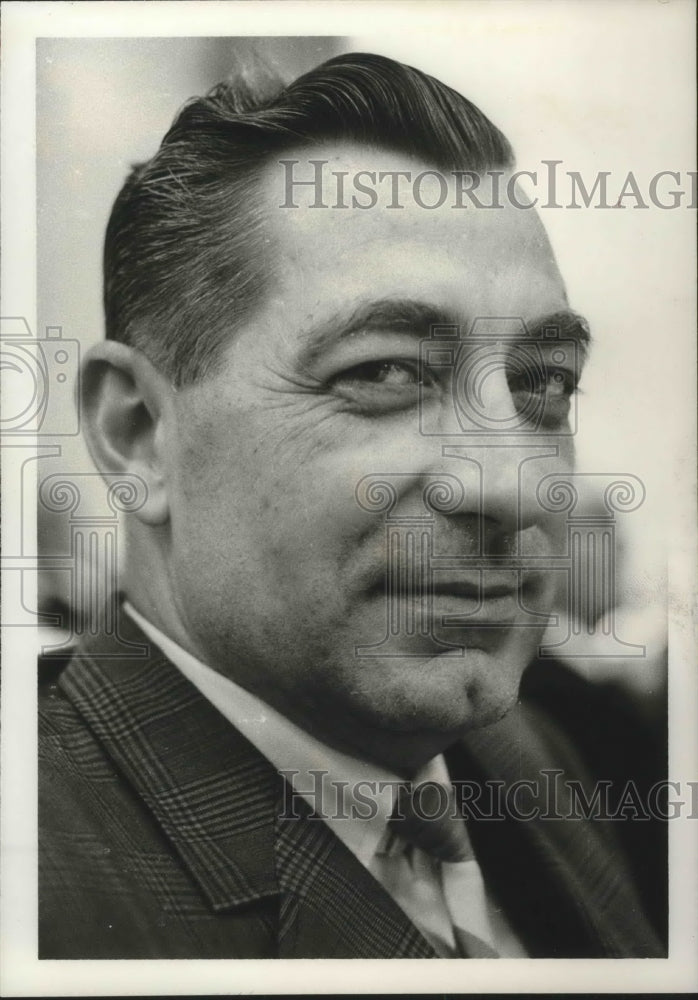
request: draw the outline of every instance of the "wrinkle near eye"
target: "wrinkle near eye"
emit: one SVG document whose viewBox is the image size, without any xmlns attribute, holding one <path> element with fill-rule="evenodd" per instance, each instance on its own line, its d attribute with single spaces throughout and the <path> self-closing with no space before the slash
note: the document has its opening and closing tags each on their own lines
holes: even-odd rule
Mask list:
<svg viewBox="0 0 698 1000">
<path fill-rule="evenodd" d="M 273 391 L 293 390 L 303 392 L 313 392 L 318 390 L 323 383 L 307 369 L 295 370 L 289 366 L 284 368 L 276 367 L 270 363 L 264 365 L 263 373 L 264 377 L 259 377 L 256 382 L 258 388 Z"/>
</svg>

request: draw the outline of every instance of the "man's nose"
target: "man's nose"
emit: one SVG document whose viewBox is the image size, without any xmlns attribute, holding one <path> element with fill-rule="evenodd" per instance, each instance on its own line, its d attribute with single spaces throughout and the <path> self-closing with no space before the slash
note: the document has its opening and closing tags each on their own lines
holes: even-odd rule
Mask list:
<svg viewBox="0 0 698 1000">
<path fill-rule="evenodd" d="M 475 429 L 453 436 L 433 437 L 431 441 L 433 449 L 431 471 L 457 476 L 464 488 L 464 499 L 460 509 L 453 515 L 477 520 L 481 524 L 482 544 L 494 546 L 538 523 L 543 513 L 536 494 L 537 483 L 543 475 L 551 471 L 551 459 L 558 468 L 559 446 L 532 433 L 522 421 L 517 421 L 518 415 L 503 366 L 492 369 L 484 383 L 479 401 L 486 429 Z M 505 426 L 507 431 L 496 431 Z"/>
<path fill-rule="evenodd" d="M 483 431 L 500 432 L 521 422 L 510 388 L 507 373 L 508 354 L 501 344 L 493 343 L 491 347 L 481 347 L 470 354 L 466 354 L 456 371 L 452 389 L 454 406 L 464 415 L 468 414 L 475 427 Z"/>
<path fill-rule="evenodd" d="M 463 486 L 463 502 L 453 516 L 477 521 L 482 526 L 483 544 L 512 537 L 538 523 L 544 513 L 537 499 L 536 486 L 541 477 L 550 471 L 550 459 L 557 459 L 558 449 L 553 445 L 546 445 L 529 440 L 513 439 L 507 435 L 506 439 L 476 439 L 463 444 L 443 443 L 441 457 L 438 466 L 440 472 L 457 477 Z"/>
</svg>

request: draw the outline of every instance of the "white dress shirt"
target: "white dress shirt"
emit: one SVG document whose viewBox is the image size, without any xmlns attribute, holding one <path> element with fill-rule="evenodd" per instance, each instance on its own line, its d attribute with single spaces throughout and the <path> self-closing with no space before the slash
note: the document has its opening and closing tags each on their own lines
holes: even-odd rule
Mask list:
<svg viewBox="0 0 698 1000">
<path fill-rule="evenodd" d="M 209 702 L 287 778 L 295 793 L 302 796 L 363 865 L 373 875 L 442 957 L 458 957 L 453 927 L 454 911 L 483 910 L 482 918 L 487 924 L 491 943 L 501 957 L 522 957 L 525 951 L 485 887 L 481 902 L 469 887 L 468 878 L 482 881 L 476 861 L 466 863 L 466 879 L 456 880 L 460 866 L 442 863 L 416 846 L 405 851 L 405 844 L 386 829 L 401 778 L 384 768 L 336 750 L 304 731 L 263 701 L 194 657 L 145 619 L 128 601 L 123 607 L 142 630 Z M 450 782 L 444 756 L 438 755 L 413 778 L 415 784 L 421 781 Z M 373 802 L 370 811 L 367 807 L 366 797 Z M 354 796 L 358 786 L 362 795 Z"/>
</svg>

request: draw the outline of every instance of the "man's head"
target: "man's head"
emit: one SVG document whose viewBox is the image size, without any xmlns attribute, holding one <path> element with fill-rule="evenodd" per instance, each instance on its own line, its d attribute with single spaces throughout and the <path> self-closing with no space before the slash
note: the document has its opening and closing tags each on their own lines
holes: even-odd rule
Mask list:
<svg viewBox="0 0 698 1000">
<path fill-rule="evenodd" d="M 472 103 L 438 81 L 414 69 L 375 55 L 344 55 L 331 60 L 285 87 L 266 76 L 219 85 L 206 97 L 190 101 L 179 114 L 152 160 L 134 169 L 114 205 L 105 240 L 104 293 L 107 337 L 138 347 L 179 385 L 192 382 L 213 368 L 222 348 L 255 310 L 274 283 L 275 258 L 266 230 L 269 207 L 259 189 L 265 165 L 277 162 L 295 148 L 330 144 L 334 141 L 389 149 L 444 169 L 508 169 L 514 160 L 507 140 Z M 274 192 L 282 204 L 283 187 Z"/>
<path fill-rule="evenodd" d="M 261 103 L 224 87 L 184 108 L 152 162 L 134 172 L 115 205 L 107 236 L 105 299 L 110 342 L 95 349 L 86 369 L 86 408 L 92 453 L 103 470 L 135 472 L 147 482 L 149 498 L 129 527 L 127 589 L 142 611 L 187 648 L 326 740 L 407 771 L 467 730 L 500 717 L 515 700 L 521 673 L 536 650 L 552 597 L 551 575 L 543 570 L 558 541 L 534 493 L 539 478 L 572 463 L 566 411 L 579 371 L 551 362 L 552 346 L 535 339 L 528 370 L 512 343 L 556 320 L 582 339 L 541 224 L 533 212 L 508 205 L 500 210 L 454 209 L 450 197 L 440 204 L 438 171 L 509 172 L 513 160 L 506 140 L 468 101 L 421 73 L 373 55 L 336 58 Z M 493 429 L 515 428 L 517 433 L 453 433 L 454 369 L 421 364 L 424 345 L 436 328 L 471 330 L 483 318 L 489 329 L 483 380 L 474 389 Z M 391 210 L 392 193 L 367 211 L 352 197 L 319 199 L 314 185 L 298 188 L 287 208 L 288 160 L 307 178 L 318 160 L 348 184 L 359 175 L 425 174 L 420 199 Z M 378 481 L 388 481 L 389 506 L 362 501 L 362 488 L 375 498 Z M 520 423 L 532 396 L 543 406 L 543 423 Z M 427 503 L 425 488 L 434 486 L 451 494 L 451 503 Z"/>
</svg>

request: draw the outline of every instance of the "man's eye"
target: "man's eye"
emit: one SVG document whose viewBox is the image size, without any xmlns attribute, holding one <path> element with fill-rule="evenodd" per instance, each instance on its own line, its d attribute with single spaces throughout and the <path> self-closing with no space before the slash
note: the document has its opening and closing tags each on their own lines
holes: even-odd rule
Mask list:
<svg viewBox="0 0 698 1000">
<path fill-rule="evenodd" d="M 331 384 L 334 391 L 353 402 L 361 411 L 378 413 L 402 410 L 418 404 L 420 388 L 432 386 L 434 380 L 420 366 L 418 361 L 399 359 L 384 359 L 362 363 L 344 371 L 333 378 Z"/>
<path fill-rule="evenodd" d="M 403 361 L 385 360 L 379 361 L 362 363 L 342 373 L 336 381 L 340 381 L 345 384 L 378 384 L 396 386 L 400 387 L 419 384 L 419 368 L 417 364 Z"/>
<path fill-rule="evenodd" d="M 539 423 L 545 427 L 554 427 L 563 423 L 569 414 L 571 398 L 578 389 L 578 379 L 575 373 L 567 369 L 547 365 L 543 370 L 536 368 L 508 376 L 508 384 L 515 405 L 519 412 L 529 414 L 532 421 Z"/>
<path fill-rule="evenodd" d="M 507 376 L 509 388 L 512 393 L 544 395 L 551 397 L 571 396 L 577 388 L 575 375 L 570 370 L 549 366 L 541 370 L 534 368 Z"/>
</svg>

